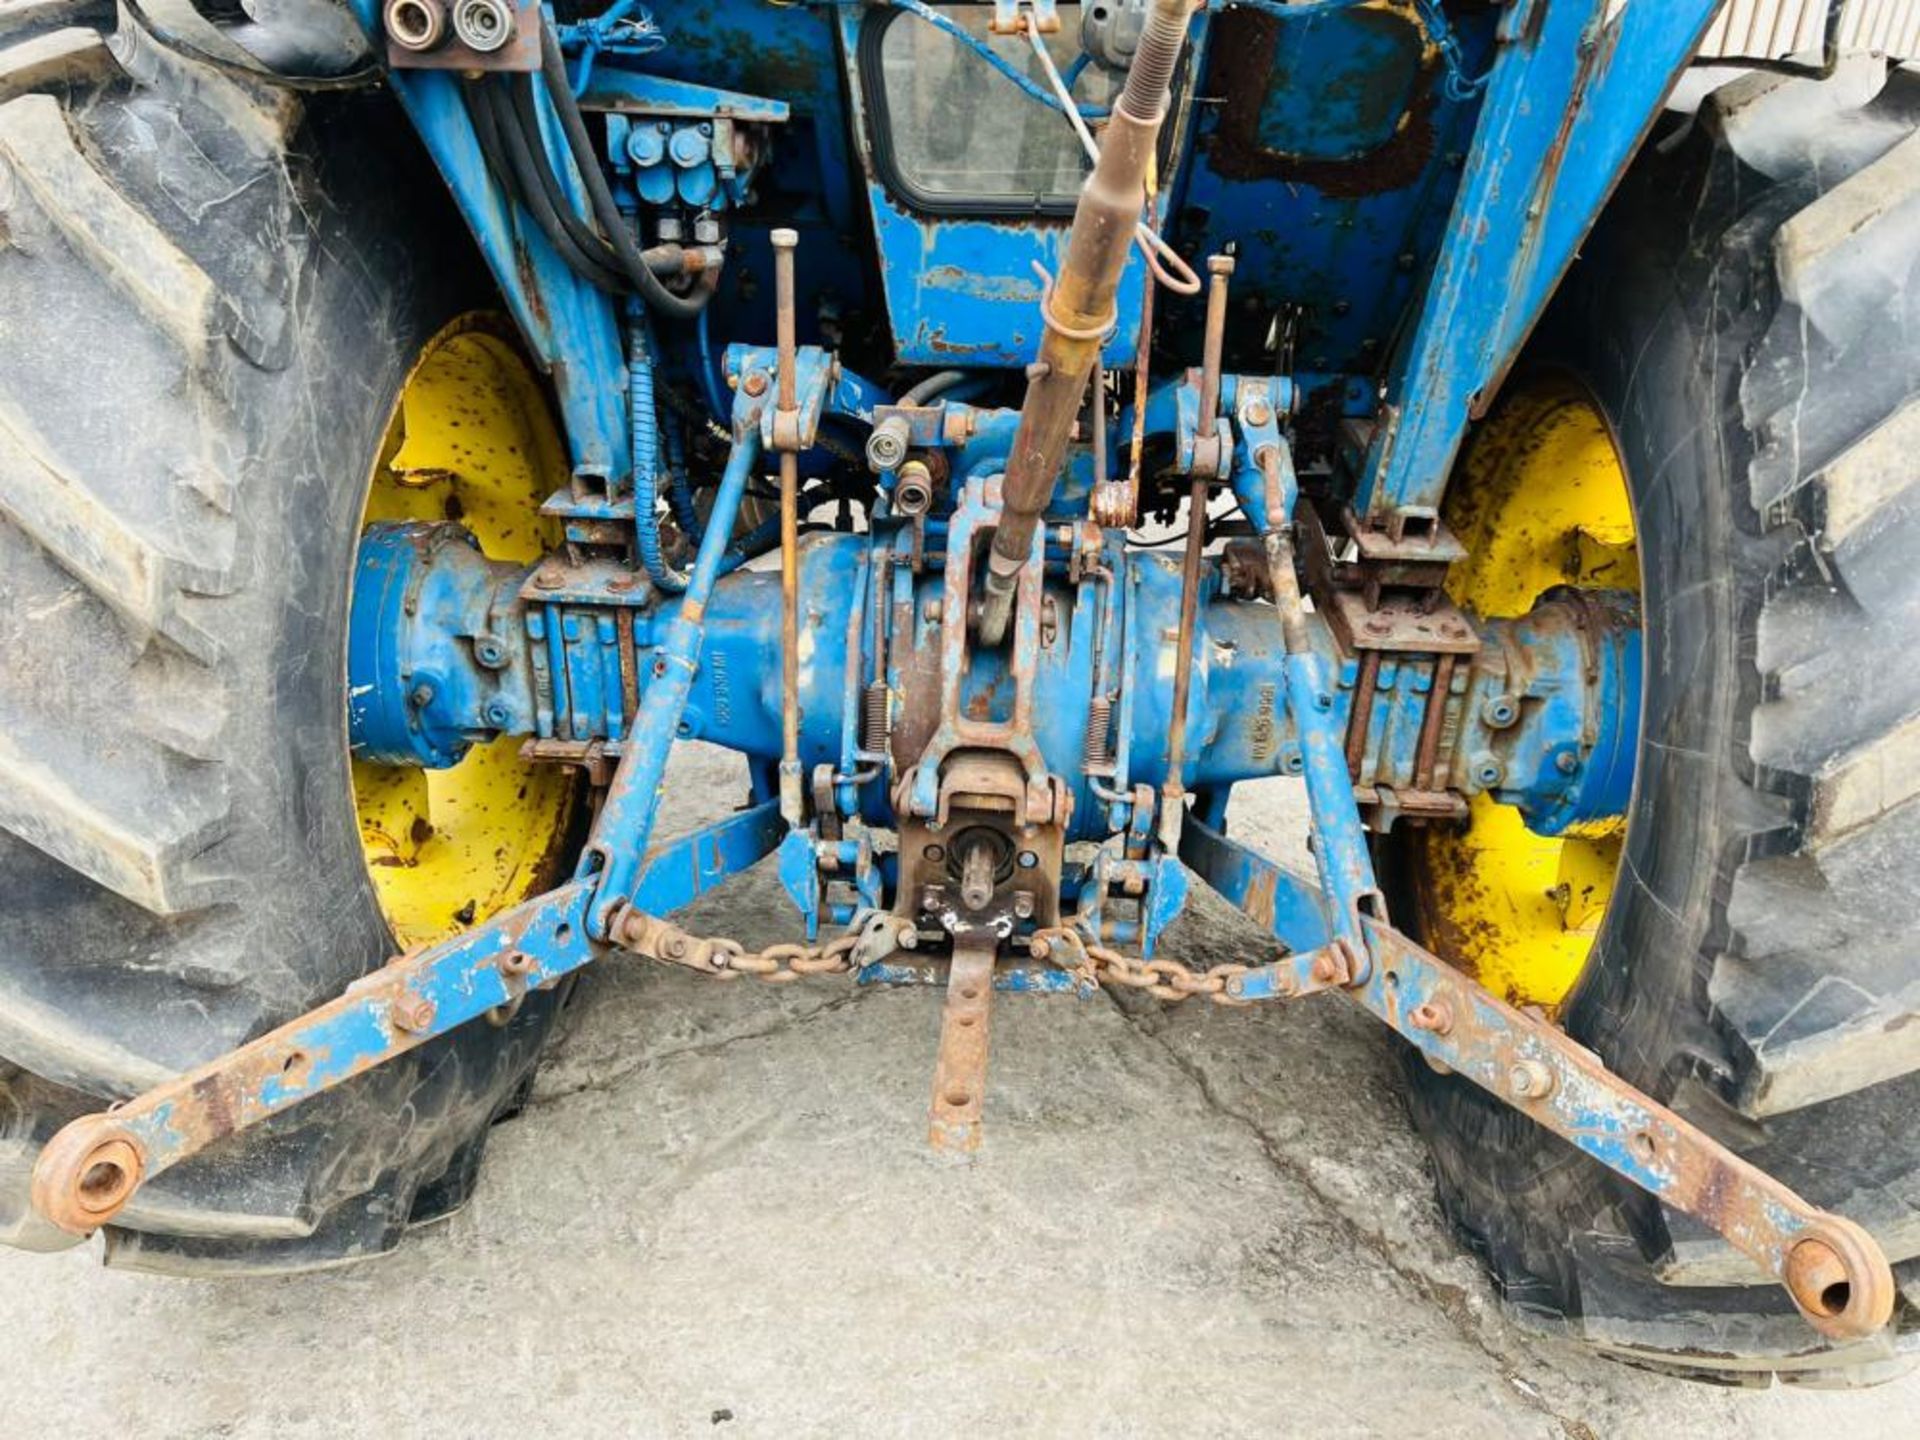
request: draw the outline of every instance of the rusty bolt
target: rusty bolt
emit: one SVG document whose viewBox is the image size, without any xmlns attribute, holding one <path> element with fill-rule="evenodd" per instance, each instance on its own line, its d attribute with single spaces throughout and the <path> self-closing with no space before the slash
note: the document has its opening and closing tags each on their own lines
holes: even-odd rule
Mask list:
<svg viewBox="0 0 1920 1440">
<path fill-rule="evenodd" d="M 744 378 L 743 387 L 748 396 L 758 396 L 764 394 L 768 385 L 767 377 L 764 371 L 756 369 L 748 372 Z"/>
<path fill-rule="evenodd" d="M 1451 638 L 1462 638 L 1468 633 L 1466 625 L 1460 620 L 1453 618 L 1444 619 L 1439 627 L 1442 634 Z"/>
<path fill-rule="evenodd" d="M 1390 621 L 1384 617 L 1376 615 L 1368 618 L 1364 623 L 1363 628 L 1370 635 L 1378 637 L 1386 636 L 1391 632 L 1392 626 Z"/>
<path fill-rule="evenodd" d="M 502 974 L 509 977 L 517 977 L 526 975 L 534 969 L 536 964 L 534 957 L 526 952 L 516 950 L 507 952 L 500 958 L 498 965 Z"/>
<path fill-rule="evenodd" d="M 1553 1071 L 1541 1061 L 1530 1059 L 1516 1061 L 1510 1068 L 1508 1078 L 1510 1091 L 1517 1100 L 1536 1100 L 1544 1098 L 1551 1093 L 1555 1082 Z"/>
<path fill-rule="evenodd" d="M 1570 750 L 1564 750 L 1556 757 L 1556 768 L 1561 774 L 1571 775 L 1579 769 L 1580 761 L 1576 753 Z"/>
<path fill-rule="evenodd" d="M 535 574 L 533 582 L 538 589 L 549 590 L 560 588 L 563 579 L 557 571 L 544 567 Z"/>
<path fill-rule="evenodd" d="M 1418 1004 L 1409 1012 L 1408 1021 L 1413 1028 L 1430 1032 L 1442 1036 L 1447 1035 L 1453 1027 L 1454 1018 L 1451 1006 L 1444 1000 L 1435 1000 Z"/>
<path fill-rule="evenodd" d="M 1272 411 L 1264 398 L 1257 397 L 1249 400 L 1244 408 L 1244 417 L 1247 423 L 1254 425 L 1265 425 L 1272 417 Z"/>
<path fill-rule="evenodd" d="M 687 936 L 679 933 L 671 933 L 662 938 L 660 946 L 662 958 L 672 961 L 683 959 L 687 955 L 688 945 Z"/>
<path fill-rule="evenodd" d="M 426 1030 L 432 1025 L 435 1014 L 435 1006 L 431 1000 L 411 991 L 403 991 L 392 1000 L 390 1007 L 390 1019 L 396 1029 L 410 1033 L 418 1033 Z"/>
<path fill-rule="evenodd" d="M 1321 954 L 1315 958 L 1311 971 L 1312 978 L 1317 982 L 1324 984 L 1334 983 L 1343 978 L 1341 965 L 1331 952 Z"/>
</svg>

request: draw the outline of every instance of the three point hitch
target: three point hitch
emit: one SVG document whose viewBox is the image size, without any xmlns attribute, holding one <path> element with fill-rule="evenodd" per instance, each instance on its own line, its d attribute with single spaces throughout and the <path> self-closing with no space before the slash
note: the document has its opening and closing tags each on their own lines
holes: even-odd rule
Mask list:
<svg viewBox="0 0 1920 1440">
<path fill-rule="evenodd" d="M 500 640 L 486 676 L 438 692 L 539 718 L 535 754 L 577 763 L 606 788 L 576 875 L 555 890 L 390 962 L 313 1011 L 113 1109 L 73 1120 L 46 1145 L 33 1172 L 32 1203 L 53 1224 L 82 1235 L 115 1221 L 153 1177 L 222 1140 L 617 952 L 719 977 L 944 982 L 947 993 L 930 1115 L 933 1144 L 965 1152 L 980 1145 L 992 998 L 997 990 L 1084 993 L 1111 983 L 1242 1006 L 1336 991 L 1371 1012 L 1440 1068 L 1478 1086 L 1669 1207 L 1697 1217 L 1781 1283 L 1812 1327 L 1837 1339 L 1867 1336 L 1888 1323 L 1895 1290 L 1887 1258 L 1861 1226 L 1816 1208 L 1632 1085 L 1548 1021 L 1507 1004 L 1391 925 L 1366 837 L 1402 818 L 1446 822 L 1484 791 L 1555 828 L 1621 813 L 1631 773 L 1639 636 L 1626 600 L 1547 595 L 1520 621 L 1474 620 L 1445 601 L 1445 527 L 1388 536 L 1355 521 L 1336 560 L 1317 513 L 1300 501 L 1284 431 L 1288 380 L 1221 373 L 1230 257 L 1214 257 L 1201 366 L 1181 383 L 1151 391 L 1142 336 L 1127 482 L 1105 466 L 1105 353 L 1119 274 L 1144 224 L 1145 184 L 1190 10 L 1188 0 L 1156 0 L 1078 209 L 1059 276 L 1042 287 L 1043 340 L 1018 414 L 943 402 L 891 405 L 824 351 L 796 344 L 792 232 L 776 232 L 777 345 L 728 349 L 732 446 L 682 589 L 658 593 L 605 557 L 493 570 L 472 546 L 373 535 L 362 561 L 398 577 L 366 603 L 438 575 L 450 605 L 367 614 L 385 655 L 431 653 L 449 675 L 469 652 L 429 626 L 471 593 L 483 620 L 448 629 Z M 880 494 L 866 532 L 800 537 L 798 461 L 828 417 L 864 422 Z M 734 746 L 755 761 L 755 804 L 688 837 L 650 845 L 670 747 L 682 733 Z M 666 918 L 721 881 L 774 853 L 809 940 L 759 952 L 687 934 Z M 1195 972 L 1152 953 L 1195 875 L 1263 923 L 1282 946 L 1278 960 Z M 1225 793 L 1236 781 L 1284 773 L 1306 781 L 1318 883 L 1292 875 L 1224 834 Z M 1142 434 L 1166 436 L 1192 489 L 1183 561 L 1130 547 Z M 778 457 L 781 541 L 776 640 L 765 576 L 728 572 L 734 525 L 766 451 Z M 1230 486 L 1256 537 L 1207 558 L 1207 501 Z M 1068 504 L 1058 485 L 1083 412 L 1100 462 L 1093 490 Z M 490 688 L 524 669 L 537 682 L 510 706 Z M 398 754 L 414 743 L 404 723 L 365 744 Z M 745 683 L 777 643 L 779 684 Z M 447 733 L 503 733 L 454 714 Z M 505 652 L 532 635 L 522 668 Z"/>
</svg>

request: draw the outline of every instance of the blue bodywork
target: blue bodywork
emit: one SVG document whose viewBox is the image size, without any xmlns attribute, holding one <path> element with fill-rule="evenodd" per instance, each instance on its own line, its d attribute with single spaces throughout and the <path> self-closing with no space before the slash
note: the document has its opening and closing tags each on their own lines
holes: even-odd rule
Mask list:
<svg viewBox="0 0 1920 1440">
<path fill-rule="evenodd" d="M 1177 92 L 1156 210 L 1170 241 L 1191 258 L 1232 246 L 1239 262 L 1227 360 L 1245 364 L 1279 338 L 1325 435 L 1340 415 L 1380 419 L 1364 463 L 1349 478 L 1364 513 L 1435 506 L 1469 416 L 1486 403 L 1712 14 L 1712 0 L 1612 7 L 1604 0 L 1528 1 L 1448 12 L 1444 48 L 1434 41 L 1437 0 L 1316 0 L 1303 4 L 1210 2 L 1195 23 L 1187 83 Z M 757 0 L 703 0 L 654 16 L 661 43 L 642 54 L 597 53 L 582 97 L 587 107 L 689 122 L 720 116 L 766 123 L 770 145 L 707 323 L 726 338 L 771 334 L 769 222 L 799 231 L 801 341 L 834 341 L 848 363 L 874 371 L 895 363 L 1016 369 L 1038 343 L 1036 260 L 1055 270 L 1068 216 L 1060 206 L 929 214 L 889 186 L 859 56 L 870 29 L 919 19 L 850 0 L 774 7 Z M 451 72 L 400 69 L 392 83 L 451 188 L 533 351 L 549 366 L 579 469 L 619 484 L 629 470 L 619 318 L 611 298 L 579 280 L 491 185 Z M 1130 262 L 1109 361 L 1129 359 L 1138 323 L 1141 266 Z M 1198 303 L 1163 296 L 1163 334 L 1195 333 Z M 1070 147 L 1066 120 L 1008 85 L 993 100 L 1051 116 Z M 676 374 L 698 373 L 691 336 L 671 346 Z M 353 0 L 369 33 L 380 33 L 375 0 Z M 1017 58 L 1024 41 L 993 42 Z"/>
<path fill-rule="evenodd" d="M 1488 789 L 1548 834 L 1620 814 L 1630 790 L 1640 656 L 1636 617 L 1623 602 L 1590 627 L 1551 607 L 1480 632 L 1491 666 L 1389 654 L 1363 677 L 1358 653 L 1319 623 L 1310 652 L 1286 655 L 1264 605 L 1228 594 L 1225 567 L 1209 563 L 1194 636 L 1182 774 L 1167 774 L 1181 579 L 1175 557 L 1075 535 L 1092 488 L 1128 470 L 1137 443 L 1183 475 L 1206 434 L 1254 535 L 1288 524 L 1302 466 L 1326 501 L 1426 534 L 1469 413 L 1489 395 L 1707 21 L 1710 4 L 1444 6 L 1434 0 L 1209 3 L 1193 24 L 1146 216 L 1190 260 L 1230 247 L 1237 260 L 1220 415 L 1201 418 L 1189 344 L 1199 302 L 1164 289 L 1145 406 L 1117 393 L 1101 444 L 1073 448 L 1036 550 L 1046 611 L 1023 612 L 1011 650 L 974 653 L 941 614 L 967 602 L 937 560 L 987 525 L 1017 417 L 1005 384 L 1037 351 L 1041 294 L 1062 263 L 1072 195 L 929 194 L 908 140 L 955 165 L 1015 166 L 1079 151 L 1024 36 L 991 33 L 1022 8 L 711 0 L 654 14 L 628 3 L 558 25 L 572 92 L 606 118 L 602 154 L 626 212 L 724 253 L 724 269 L 700 320 L 653 319 L 580 277 L 490 175 L 454 73 L 398 69 L 392 80 L 555 387 L 576 480 L 548 504 L 580 549 L 531 580 L 485 559 L 448 526 L 379 527 L 367 537 L 352 623 L 356 753 L 385 763 L 454 764 L 469 743 L 506 733 L 616 762 L 638 745 L 648 783 L 626 787 L 608 824 L 634 843 L 588 852 L 605 888 L 594 929 L 628 896 L 671 740 L 706 738 L 770 766 L 780 761 L 779 590 L 770 573 L 727 574 L 774 537 L 725 524 L 776 447 L 770 390 L 780 370 L 771 332 L 771 224 L 796 230 L 801 464 L 812 502 L 831 496 L 846 449 L 892 413 L 952 477 L 924 519 L 894 512 L 897 464 L 875 466 L 863 530 L 810 537 L 801 552 L 800 765 L 826 774 L 839 813 L 878 826 L 933 812 L 947 755 L 986 744 L 1018 755 L 1030 783 L 1062 786 L 1069 839 L 1114 840 L 1113 865 L 1155 863 L 1141 797 L 1173 780 L 1217 818 L 1232 784 L 1274 774 L 1305 775 L 1321 818 L 1436 784 L 1459 800 Z M 1285 938 L 1308 949 L 1329 929 L 1350 936 L 1373 882 L 1360 828 L 1322 826 L 1322 881 L 1332 908 Z M 910 771 L 864 744 L 861 695 L 938 695 Z M 1147 268 L 1136 249 L 1123 270 L 1104 362 L 1127 368 L 1138 353 Z M 977 115 L 943 92 L 933 131 L 918 132 L 923 96 L 891 87 L 930 58 L 984 93 Z M 919 365 L 973 376 L 946 399 L 899 409 L 886 379 Z M 732 437 L 715 500 L 694 506 L 699 410 Z M 796 838 L 790 883 L 810 928 L 850 912 L 800 875 L 822 841 Z M 1079 112 L 1097 126 L 1113 83 L 1081 55 L 1067 70 Z M 1106 765 L 1081 764 L 1090 694 L 1117 702 Z M 653 585 L 632 586 L 629 564 L 596 544 L 608 523 L 631 527 Z M 1082 877 L 1091 924 L 1148 943 L 1168 916 L 1115 922 Z M 667 501 L 698 554 L 686 576 L 666 561 L 659 508 Z M 1420 737 L 1435 700 L 1449 718 L 1438 780 Z M 552 102 L 539 98 L 543 135 L 564 155 Z M 1280 491 L 1269 492 L 1261 454 L 1284 456 Z M 1339 421 L 1358 422 L 1361 447 L 1332 440 Z M 861 888 L 872 897 L 884 867 L 867 859 Z M 578 174 L 556 166 L 577 203 Z"/>
</svg>

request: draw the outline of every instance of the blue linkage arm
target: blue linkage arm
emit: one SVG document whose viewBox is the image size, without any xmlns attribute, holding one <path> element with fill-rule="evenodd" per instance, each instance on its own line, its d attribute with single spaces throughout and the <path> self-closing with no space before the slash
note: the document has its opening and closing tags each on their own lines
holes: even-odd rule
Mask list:
<svg viewBox="0 0 1920 1440">
<path fill-rule="evenodd" d="M 598 881 L 586 921 L 594 938 L 607 939 L 614 915 L 632 900 L 657 810 L 665 768 L 698 666 L 704 635 L 705 608 L 723 568 L 735 520 L 760 451 L 759 401 L 742 394 L 735 408 L 735 439 L 684 593 L 653 654 L 650 679 L 630 731 L 630 738 L 582 857 L 578 879 Z"/>
<path fill-rule="evenodd" d="M 630 905 L 643 910 L 671 910 L 768 852 L 780 832 L 779 808 L 771 801 L 646 854 L 664 770 L 700 656 L 705 606 L 719 576 L 740 504 L 760 451 L 758 401 L 744 395 L 736 408 L 736 438 L 687 587 L 653 658 L 652 677 L 579 871 L 574 880 L 438 944 L 397 958 L 317 1009 L 108 1113 L 81 1116 L 56 1136 L 37 1161 L 32 1195 L 39 1212 L 73 1233 L 86 1233 L 113 1219 L 147 1179 L 217 1141 L 487 1013 L 516 1005 L 529 990 L 552 983 L 596 958 L 613 916 Z M 109 1173 L 116 1178 L 105 1191 L 90 1177 Z"/>
<path fill-rule="evenodd" d="M 1241 438 L 1240 452 L 1250 460 L 1234 477 L 1245 510 L 1261 531 L 1277 609 L 1285 638 L 1285 703 L 1301 744 L 1327 933 L 1344 952 L 1347 974 L 1324 977 L 1359 983 L 1372 969 L 1361 917 L 1385 918 L 1346 759 L 1344 737 L 1336 720 L 1333 686 L 1320 655 L 1310 644 L 1293 561 L 1291 521 L 1297 490 L 1286 445 L 1276 429 L 1281 396 L 1241 377 L 1228 397 Z"/>
</svg>

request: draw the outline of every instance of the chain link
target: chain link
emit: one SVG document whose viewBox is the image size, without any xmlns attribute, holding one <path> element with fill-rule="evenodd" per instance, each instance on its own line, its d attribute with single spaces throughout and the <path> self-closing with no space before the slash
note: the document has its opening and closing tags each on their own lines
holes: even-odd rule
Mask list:
<svg viewBox="0 0 1920 1440">
<path fill-rule="evenodd" d="M 845 974 L 854 968 L 854 955 L 861 937 L 852 932 L 818 944 L 778 943 L 753 952 L 729 937 L 698 937 L 655 917 L 631 910 L 617 927 L 624 948 L 719 979 L 752 976 L 767 984 L 785 984 L 816 976 Z M 1200 995 L 1219 1005 L 1238 1006 L 1250 1003 L 1228 993 L 1228 982 L 1256 967 L 1230 962 L 1200 972 L 1170 958 L 1137 959 L 1089 939 L 1075 929 L 1058 925 L 1037 931 L 1028 943 L 1032 957 L 1060 967 L 1088 986 L 1115 985 L 1140 990 L 1164 1001 L 1179 1002 Z"/>
<path fill-rule="evenodd" d="M 1067 927 L 1049 927 L 1036 932 L 1029 945 L 1033 957 L 1060 966 L 1086 985 L 1112 984 L 1140 990 L 1165 1001 L 1176 1002 L 1202 995 L 1218 1005 L 1239 1006 L 1249 1003 L 1228 993 L 1229 981 L 1255 967 L 1230 962 L 1199 972 L 1171 959 L 1137 959 L 1088 939 L 1077 930 Z"/>
<path fill-rule="evenodd" d="M 778 943 L 753 952 L 731 937 L 698 937 L 670 923 L 632 909 L 624 915 L 615 930 L 623 947 L 645 956 L 723 980 L 751 976 L 769 984 L 784 984 L 815 976 L 844 974 L 853 968 L 853 955 L 861 937 L 848 933 L 818 944 Z"/>
</svg>

